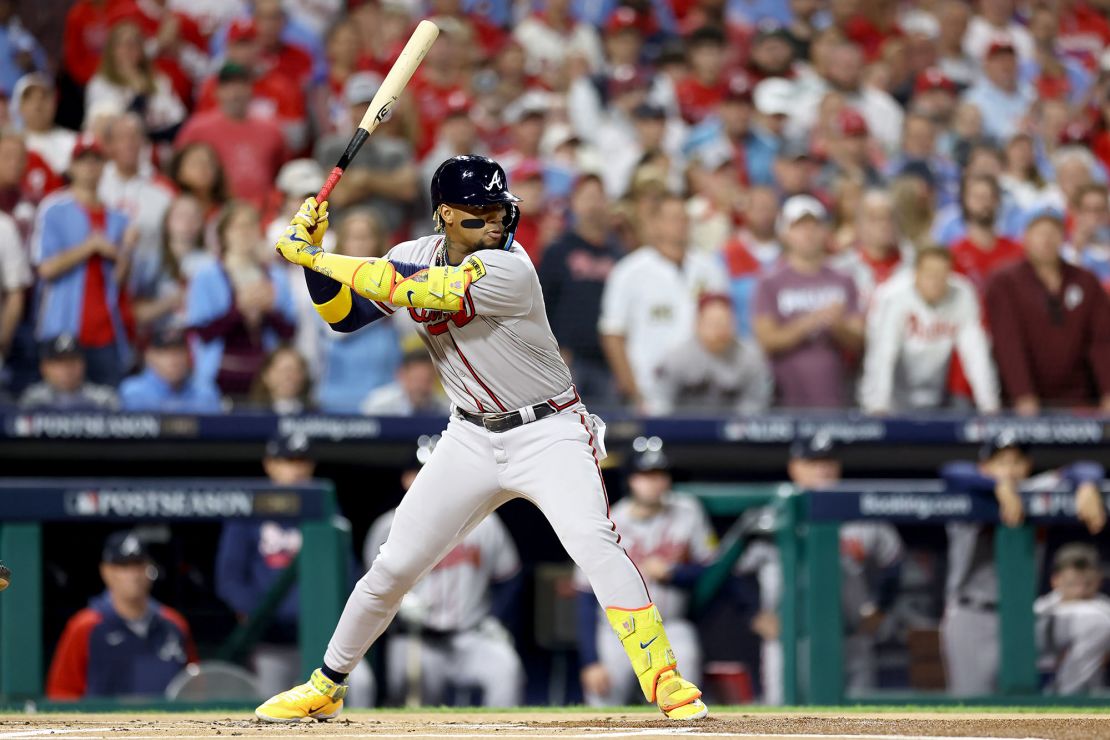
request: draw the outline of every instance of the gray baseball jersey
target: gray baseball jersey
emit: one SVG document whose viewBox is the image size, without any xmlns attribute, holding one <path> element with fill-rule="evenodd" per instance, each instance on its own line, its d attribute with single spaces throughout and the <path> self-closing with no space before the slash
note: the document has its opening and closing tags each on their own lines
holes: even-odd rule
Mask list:
<svg viewBox="0 0 1110 740">
<path fill-rule="evenodd" d="M 508 579 L 520 569 L 520 560 L 516 547 L 504 524 L 496 514 L 491 514 L 469 533 L 426 575 L 416 583 L 409 593 L 415 597 L 420 606 L 422 626 L 441 631 L 461 631 L 476 628 L 490 612 L 490 583 Z M 396 510 L 392 510 L 377 518 L 366 539 L 363 555 L 366 568 L 370 567 L 388 536 Z"/>
<path fill-rule="evenodd" d="M 531 406 L 562 394 L 571 386 L 571 377 L 549 325 L 537 272 L 523 248 L 515 241 L 509 250 L 480 250 L 474 254 L 485 266 L 486 274 L 471 284 L 463 311 L 451 313 L 418 309 L 401 309 L 378 303 L 379 309 L 390 315 L 399 310 L 406 310 L 430 353 L 448 395 L 455 406 L 472 413 L 496 413 Z M 423 266 L 447 264 L 443 236 L 433 235 L 395 245 L 386 256 L 391 262 Z"/>
<path fill-rule="evenodd" d="M 610 516 L 621 535 L 621 542 L 634 562 L 639 565 L 649 558 L 656 557 L 680 564 L 708 564 L 713 558 L 716 546 L 716 536 L 702 505 L 691 495 L 671 492 L 665 499 L 661 511 L 645 520 L 632 515 L 633 504 L 631 496 L 623 498 L 612 507 Z M 655 603 L 664 619 L 684 618 L 690 595 L 685 589 L 648 579 L 648 585 Z M 576 569 L 576 586 L 581 590 L 589 590 L 589 584 L 582 570 Z"/>
<path fill-rule="evenodd" d="M 952 522 L 946 525 L 948 541 L 948 571 L 946 585 L 946 599 L 951 600 L 965 599 L 973 607 L 996 606 L 998 599 L 998 581 L 994 561 L 994 528 L 971 523 Z M 1024 490 L 1053 490 L 1060 484 L 1062 477 L 1058 471 L 1048 471 L 1028 479 L 1021 484 Z"/>
</svg>

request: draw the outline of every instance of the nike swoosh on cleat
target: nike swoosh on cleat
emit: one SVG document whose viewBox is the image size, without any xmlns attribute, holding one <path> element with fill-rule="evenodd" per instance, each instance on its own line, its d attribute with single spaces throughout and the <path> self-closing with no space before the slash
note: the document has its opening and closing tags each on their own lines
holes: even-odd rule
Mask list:
<svg viewBox="0 0 1110 740">
<path fill-rule="evenodd" d="M 414 291 L 410 290 L 407 293 L 407 300 L 409 301 L 410 305 L 413 303 L 413 299 Z"/>
<path fill-rule="evenodd" d="M 640 647 L 641 649 L 645 649 L 651 645 L 657 638 L 658 640 L 658 636 L 652 638 L 652 639 L 645 643 L 644 642 L 640 642 Z"/>
</svg>

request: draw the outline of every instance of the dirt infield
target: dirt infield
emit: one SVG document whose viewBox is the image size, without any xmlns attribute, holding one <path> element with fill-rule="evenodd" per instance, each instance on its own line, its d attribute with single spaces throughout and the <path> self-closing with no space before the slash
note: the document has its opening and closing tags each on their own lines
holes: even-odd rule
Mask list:
<svg viewBox="0 0 1110 740">
<path fill-rule="evenodd" d="M 400 713 L 385 710 L 356 712 L 332 722 L 277 725 L 225 714 L 74 714 L 0 715 L 0 739 L 58 737 L 73 740 L 85 738 L 120 738 L 128 740 L 159 740 L 166 737 L 241 737 L 245 740 L 268 740 L 272 738 L 435 738 L 463 736 L 505 738 L 667 738 L 678 737 L 809 738 L 936 738 L 940 737 L 1075 740 L 1110 738 L 1110 715 L 1073 714 L 925 713 L 900 713 L 764 712 L 722 711 L 698 723 L 680 724 L 663 720 L 650 713 L 551 712 L 477 713 Z"/>
</svg>

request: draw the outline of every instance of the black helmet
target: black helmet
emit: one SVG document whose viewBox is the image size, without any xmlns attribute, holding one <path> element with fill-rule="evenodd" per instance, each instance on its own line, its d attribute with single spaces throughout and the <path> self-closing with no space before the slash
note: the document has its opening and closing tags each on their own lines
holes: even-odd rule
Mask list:
<svg viewBox="0 0 1110 740">
<path fill-rule="evenodd" d="M 487 157 L 476 155 L 458 155 L 443 162 L 437 169 L 432 178 L 430 190 L 433 215 L 441 204 L 473 205 L 478 206 L 500 203 L 506 204 L 507 213 L 503 223 L 506 231 L 500 247 L 508 248 L 520 216 L 519 209 L 515 204 L 521 200 L 507 190 L 507 178 L 504 170 L 498 163 Z"/>
<path fill-rule="evenodd" d="M 669 472 L 671 468 L 670 462 L 663 450 L 662 440 L 658 437 L 637 437 L 633 443 L 633 451 L 630 461 L 631 472 L 649 472 L 658 471 Z"/>
</svg>

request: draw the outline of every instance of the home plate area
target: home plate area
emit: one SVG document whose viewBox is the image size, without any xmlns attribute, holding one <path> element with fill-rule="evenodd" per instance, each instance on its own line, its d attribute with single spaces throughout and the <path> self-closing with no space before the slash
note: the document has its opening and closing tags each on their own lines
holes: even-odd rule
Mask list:
<svg viewBox="0 0 1110 740">
<path fill-rule="evenodd" d="M 690 724 L 677 724 L 640 712 L 548 712 L 538 710 L 503 713 L 394 712 L 382 711 L 351 712 L 340 719 L 324 723 L 270 724 L 228 713 L 187 713 L 41 714 L 0 716 L 0 739 L 49 737 L 153 740 L 168 737 L 319 738 L 440 738 L 466 736 L 501 738 L 650 738 L 697 737 L 862 739 L 903 738 L 1042 738 L 1046 740 L 1085 740 L 1110 737 L 1110 716 L 1078 713 L 919 712 L 773 712 L 718 711 L 708 719 Z"/>
</svg>

